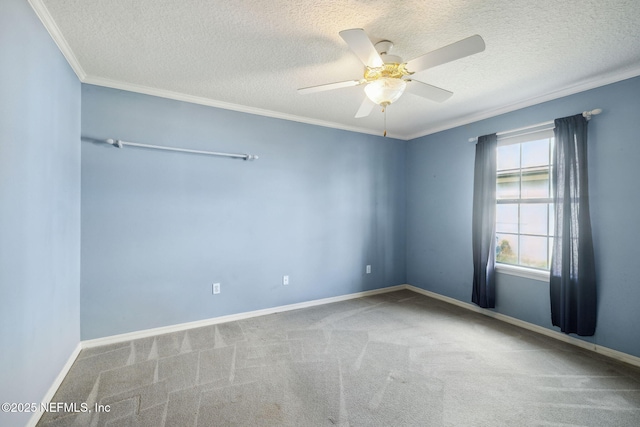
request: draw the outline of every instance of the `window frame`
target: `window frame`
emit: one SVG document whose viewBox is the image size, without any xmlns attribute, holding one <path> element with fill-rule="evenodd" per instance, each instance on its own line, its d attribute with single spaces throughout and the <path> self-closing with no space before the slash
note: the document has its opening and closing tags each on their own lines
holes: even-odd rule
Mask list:
<svg viewBox="0 0 640 427">
<path fill-rule="evenodd" d="M 518 207 L 518 228 L 517 233 L 499 233 L 497 230 L 497 217 L 496 220 L 496 238 L 498 234 L 508 234 L 516 236 L 519 239 L 521 235 L 529 235 L 526 233 L 521 233 L 520 212 L 520 206 L 527 203 L 536 204 L 545 204 L 548 206 L 553 204 L 552 185 L 552 181 L 553 160 L 552 156 L 553 150 L 554 128 L 554 124 L 545 124 L 535 127 L 522 129 L 498 134 L 498 147 L 525 143 L 545 139 L 551 139 L 549 147 L 549 198 L 522 199 L 522 181 L 520 178 L 519 187 L 519 192 L 520 198 L 500 199 L 496 199 L 496 208 L 501 204 L 516 204 Z M 548 282 L 550 277 L 550 263 L 552 247 L 549 240 L 554 238 L 550 225 L 552 218 L 553 210 L 547 214 L 547 234 L 546 232 L 549 265 L 549 269 L 543 269 L 516 264 L 501 263 L 496 260 L 495 265 L 497 273 L 517 276 L 540 281 Z M 521 179 L 523 169 L 521 156 L 519 168 Z M 496 171 L 496 186 L 498 177 L 498 171 Z"/>
</svg>

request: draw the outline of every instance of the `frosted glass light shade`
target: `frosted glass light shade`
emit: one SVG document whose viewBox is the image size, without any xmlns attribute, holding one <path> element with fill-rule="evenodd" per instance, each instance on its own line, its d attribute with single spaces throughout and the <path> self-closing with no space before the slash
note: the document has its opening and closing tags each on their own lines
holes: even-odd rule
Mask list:
<svg viewBox="0 0 640 427">
<path fill-rule="evenodd" d="M 406 85 L 406 81 L 396 78 L 381 78 L 372 82 L 368 83 L 364 89 L 368 98 L 376 104 L 381 105 L 389 105 L 398 99 L 404 92 Z"/>
</svg>

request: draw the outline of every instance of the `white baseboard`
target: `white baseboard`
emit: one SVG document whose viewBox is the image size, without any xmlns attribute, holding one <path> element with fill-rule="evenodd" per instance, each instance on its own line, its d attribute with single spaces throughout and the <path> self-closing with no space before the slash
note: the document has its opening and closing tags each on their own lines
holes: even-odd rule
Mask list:
<svg viewBox="0 0 640 427">
<path fill-rule="evenodd" d="M 271 314 L 305 308 L 353 299 L 406 289 L 406 285 L 399 285 L 379 289 L 320 299 L 264 309 L 241 313 L 223 316 L 196 321 L 137 331 L 94 339 L 83 341 L 81 343 L 83 349 L 112 344 L 163 334 L 195 328 L 251 318 Z"/>
<path fill-rule="evenodd" d="M 81 343 L 78 344 L 57 376 L 49 389 L 40 402 L 43 404 L 50 403 L 58 389 L 74 363 L 82 349 Z M 26 425 L 26 427 L 35 427 L 43 414 L 43 412 L 35 411 Z"/>
<path fill-rule="evenodd" d="M 482 308 L 474 304 L 465 302 L 410 285 L 403 285 L 404 288 L 426 296 L 446 302 L 514 325 L 579 347 L 585 349 L 590 350 L 613 359 L 632 365 L 640 367 L 640 358 L 626 353 L 592 343 L 584 341 L 569 335 L 537 325 L 493 311 Z"/>
<path fill-rule="evenodd" d="M 200 327 L 240 320 L 271 314 L 321 305 L 401 290 L 408 290 L 464 308 L 531 331 L 586 349 L 628 364 L 640 367 L 640 358 L 632 355 L 582 340 L 569 335 L 493 311 L 481 308 L 474 304 L 465 302 L 407 284 L 403 284 L 379 289 L 320 299 L 247 312 L 229 315 L 138 331 L 83 341 L 80 343 L 81 349 L 119 343 L 142 338 Z M 65 365 L 63 378 L 69 368 Z"/>
</svg>

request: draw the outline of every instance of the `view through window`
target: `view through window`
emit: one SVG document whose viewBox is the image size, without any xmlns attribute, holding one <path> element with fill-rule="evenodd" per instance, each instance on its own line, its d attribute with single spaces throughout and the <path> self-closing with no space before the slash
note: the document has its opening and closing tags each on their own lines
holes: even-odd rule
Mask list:
<svg viewBox="0 0 640 427">
<path fill-rule="evenodd" d="M 551 158 L 554 139 L 552 134 L 545 134 L 536 134 L 533 139 L 522 142 L 509 143 L 508 139 L 504 142 L 499 141 L 497 152 L 497 195 L 496 218 L 496 262 L 549 271 L 553 241 L 554 221 L 553 203 L 551 191 Z"/>
</svg>

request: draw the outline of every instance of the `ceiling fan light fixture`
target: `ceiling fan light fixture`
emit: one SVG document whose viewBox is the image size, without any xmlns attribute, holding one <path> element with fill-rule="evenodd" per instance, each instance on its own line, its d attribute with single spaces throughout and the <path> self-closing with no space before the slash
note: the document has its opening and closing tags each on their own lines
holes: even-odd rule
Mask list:
<svg viewBox="0 0 640 427">
<path fill-rule="evenodd" d="M 395 78 L 380 78 L 367 84 L 364 89 L 367 96 L 370 100 L 376 104 L 386 106 L 396 101 L 403 93 L 406 87 L 406 80 Z"/>
</svg>

